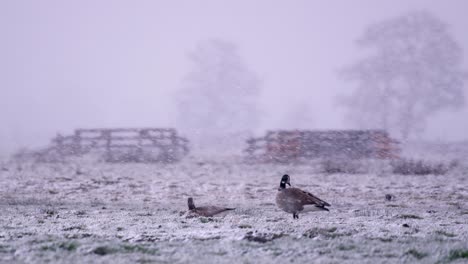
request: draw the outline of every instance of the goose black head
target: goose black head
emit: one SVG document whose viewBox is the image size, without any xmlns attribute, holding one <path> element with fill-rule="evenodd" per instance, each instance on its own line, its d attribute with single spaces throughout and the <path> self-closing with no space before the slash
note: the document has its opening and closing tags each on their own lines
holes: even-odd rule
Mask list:
<svg viewBox="0 0 468 264">
<path fill-rule="evenodd" d="M 189 199 L 188 197 L 188 204 L 189 210 L 192 210 L 196 208 L 194 204 L 193 199 L 191 196 Z"/>
<path fill-rule="evenodd" d="M 289 184 L 287 185 L 291 186 L 290 182 L 290 178 L 289 175 L 286 174 L 284 175 L 283 176 L 280 183 L 280 189 L 284 189 L 286 188 L 286 184 Z"/>
</svg>

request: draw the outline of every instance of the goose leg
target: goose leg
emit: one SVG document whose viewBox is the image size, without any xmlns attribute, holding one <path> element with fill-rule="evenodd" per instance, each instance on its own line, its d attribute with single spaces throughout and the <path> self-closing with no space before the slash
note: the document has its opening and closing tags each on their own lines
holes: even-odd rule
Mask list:
<svg viewBox="0 0 468 264">
<path fill-rule="evenodd" d="M 293 213 L 293 219 L 299 219 L 299 217 L 297 213 Z"/>
</svg>

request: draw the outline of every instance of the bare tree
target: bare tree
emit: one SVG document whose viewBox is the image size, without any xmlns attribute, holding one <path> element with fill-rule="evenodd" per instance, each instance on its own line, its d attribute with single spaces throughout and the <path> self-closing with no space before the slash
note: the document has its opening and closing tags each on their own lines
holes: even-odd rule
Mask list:
<svg viewBox="0 0 468 264">
<path fill-rule="evenodd" d="M 257 108 L 257 101 L 260 91 L 260 84 L 255 74 L 247 68 L 239 54 L 235 44 L 221 40 L 212 40 L 198 45 L 194 51 L 188 55 L 193 65 L 193 70 L 188 74 L 183 83 L 183 87 L 177 92 L 176 96 L 178 107 L 178 126 L 200 144 L 222 147 L 232 142 L 233 137 L 244 135 L 256 127 L 259 120 L 259 112 Z"/>
<path fill-rule="evenodd" d="M 361 47 L 371 49 L 371 55 L 346 68 L 343 72 L 344 79 L 358 82 L 357 88 L 350 94 L 343 97 L 341 102 L 349 109 L 349 118 L 362 127 L 371 128 L 383 128 L 404 139 L 423 131 L 428 117 L 441 110 L 449 108 L 460 108 L 464 103 L 464 96 L 463 85 L 466 75 L 461 69 L 462 55 L 461 49 L 449 33 L 445 24 L 428 12 L 412 12 L 405 15 L 369 26 L 358 43 Z"/>
</svg>

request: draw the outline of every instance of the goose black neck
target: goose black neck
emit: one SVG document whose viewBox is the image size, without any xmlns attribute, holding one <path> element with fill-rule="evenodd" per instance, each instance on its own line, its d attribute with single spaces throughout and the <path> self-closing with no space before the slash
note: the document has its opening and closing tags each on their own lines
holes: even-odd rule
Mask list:
<svg viewBox="0 0 468 264">
<path fill-rule="evenodd" d="M 194 199 L 189 198 L 188 200 L 188 204 L 189 210 L 193 210 L 197 208 L 195 206 L 193 200 Z"/>
<path fill-rule="evenodd" d="M 280 184 L 280 189 L 285 189 L 286 187 L 286 183 L 283 181 L 281 181 Z"/>
</svg>

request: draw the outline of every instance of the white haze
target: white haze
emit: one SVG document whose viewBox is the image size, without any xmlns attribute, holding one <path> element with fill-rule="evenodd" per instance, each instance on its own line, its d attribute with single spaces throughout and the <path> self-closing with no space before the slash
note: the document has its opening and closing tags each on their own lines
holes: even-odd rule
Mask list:
<svg viewBox="0 0 468 264">
<path fill-rule="evenodd" d="M 201 42 L 212 39 L 222 39 L 236 44 L 240 55 L 250 70 L 257 74 L 261 82 L 260 108 L 263 115 L 256 129 L 257 135 L 270 128 L 307 128 L 318 129 L 351 128 L 345 121 L 343 110 L 336 105 L 335 96 L 347 91 L 353 87 L 338 78 L 337 71 L 363 55 L 355 42 L 369 24 L 396 16 L 412 10 L 427 10 L 449 24 L 451 33 L 465 51 L 468 49 L 467 18 L 468 1 L 372 1 L 168 1 L 28 1 L 0 1 L 0 155 L 8 154 L 20 147 L 42 147 L 58 132 L 69 134 L 76 128 L 109 127 L 176 127 L 176 111 L 174 95 L 191 69 L 187 55 Z M 455 141 L 468 139 L 468 111 L 466 106 L 463 110 L 441 113 L 430 119 L 423 138 L 431 140 Z M 463 68 L 468 68 L 466 55 Z M 308 108 L 309 113 L 301 115 Z"/>
</svg>

